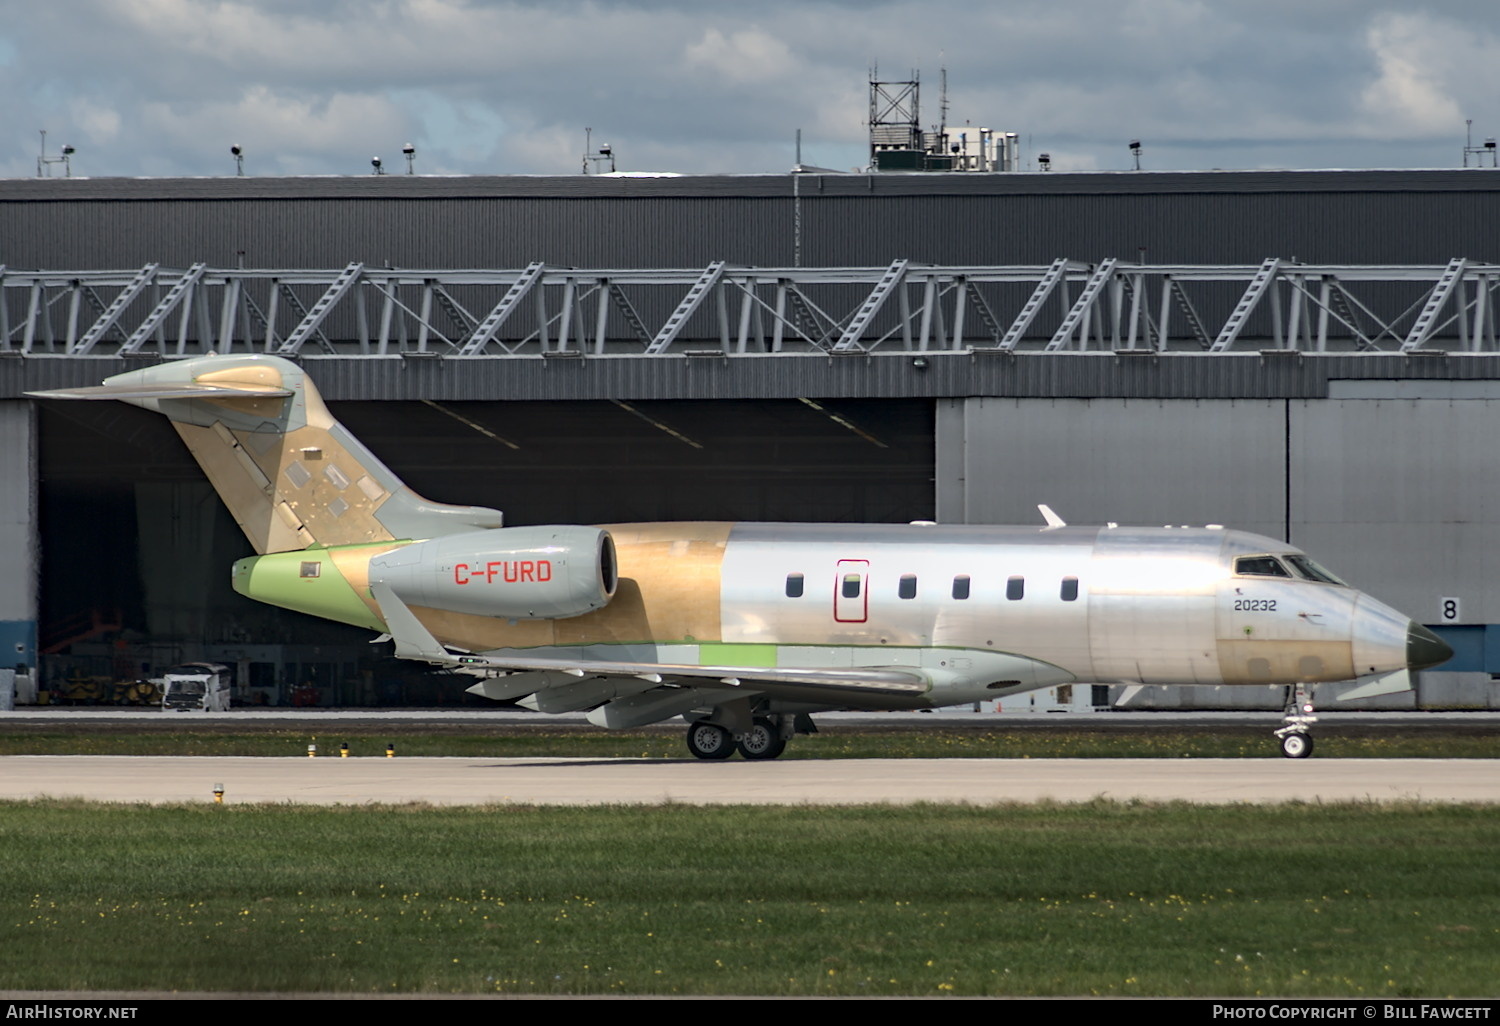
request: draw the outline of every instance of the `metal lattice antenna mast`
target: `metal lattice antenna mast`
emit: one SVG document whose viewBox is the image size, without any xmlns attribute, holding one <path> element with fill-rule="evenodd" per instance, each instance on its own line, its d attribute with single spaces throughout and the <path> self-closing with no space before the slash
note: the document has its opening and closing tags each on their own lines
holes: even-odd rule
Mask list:
<svg viewBox="0 0 1500 1026">
<path fill-rule="evenodd" d="M 943 141 L 946 137 L 946 125 L 949 109 L 947 90 L 947 76 L 945 63 L 940 69 L 940 120 L 938 128 L 939 139 Z"/>
<path fill-rule="evenodd" d="M 876 153 L 882 149 L 918 150 L 922 149 L 922 136 L 919 118 L 919 82 L 916 71 L 912 71 L 910 80 L 901 82 L 886 82 L 876 79 L 877 70 L 872 65 L 870 82 L 869 145 L 871 166 L 877 165 Z"/>
</svg>

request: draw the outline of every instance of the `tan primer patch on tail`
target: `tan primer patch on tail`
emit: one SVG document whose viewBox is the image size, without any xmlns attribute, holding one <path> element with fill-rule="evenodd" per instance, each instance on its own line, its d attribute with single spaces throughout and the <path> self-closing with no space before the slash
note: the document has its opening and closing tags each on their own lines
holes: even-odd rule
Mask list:
<svg viewBox="0 0 1500 1026">
<path fill-rule="evenodd" d="M 337 426 L 320 400 L 309 394 L 309 425 L 287 433 L 234 431 L 217 421 L 210 429 L 174 421 L 174 426 L 258 553 L 297 550 L 314 544 L 331 545 L 358 544 L 392 540 L 393 536 L 374 516 L 389 495 L 331 430 Z M 245 412 L 282 400 L 235 399 L 213 401 Z"/>
</svg>

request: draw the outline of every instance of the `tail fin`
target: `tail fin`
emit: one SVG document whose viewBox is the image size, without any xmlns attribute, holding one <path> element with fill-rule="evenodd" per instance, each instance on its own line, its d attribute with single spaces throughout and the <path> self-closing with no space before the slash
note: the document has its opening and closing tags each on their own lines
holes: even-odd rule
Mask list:
<svg viewBox="0 0 1500 1026">
<path fill-rule="evenodd" d="M 114 376 L 98 387 L 27 393 L 45 398 L 122 400 L 168 417 L 258 553 L 405 539 L 422 539 L 502 525 L 502 513 L 492 509 L 431 503 L 412 492 L 388 468 L 332 417 L 313 383 L 298 365 L 272 355 L 206 357 L 172 362 Z"/>
</svg>

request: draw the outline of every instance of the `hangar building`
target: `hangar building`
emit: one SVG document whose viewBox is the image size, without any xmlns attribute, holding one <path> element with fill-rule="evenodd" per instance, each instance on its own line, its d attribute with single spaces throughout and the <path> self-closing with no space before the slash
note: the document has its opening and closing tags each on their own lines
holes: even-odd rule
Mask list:
<svg viewBox="0 0 1500 1026">
<path fill-rule="evenodd" d="M 1074 523 L 1225 524 L 1291 540 L 1364 589 L 1439 630 L 1459 654 L 1404 701 L 1446 706 L 1500 705 L 1500 594 L 1495 587 L 1500 493 L 1485 428 L 1500 410 L 1500 358 L 1492 293 L 1500 283 L 1500 172 L 1442 171 L 1169 172 L 611 177 L 430 177 L 9 180 L 0 183 L 0 521 L 0 646 L 43 676 L 102 661 L 116 676 L 191 657 L 231 662 L 268 695 L 312 678 L 324 703 L 371 697 L 356 686 L 364 636 L 239 599 L 225 582 L 245 543 L 164 421 L 118 404 L 35 403 L 24 391 L 87 384 L 149 361 L 209 351 L 274 351 L 302 360 L 346 424 L 423 495 L 505 509 L 509 524 L 677 519 L 1035 522 L 1042 501 Z"/>
</svg>

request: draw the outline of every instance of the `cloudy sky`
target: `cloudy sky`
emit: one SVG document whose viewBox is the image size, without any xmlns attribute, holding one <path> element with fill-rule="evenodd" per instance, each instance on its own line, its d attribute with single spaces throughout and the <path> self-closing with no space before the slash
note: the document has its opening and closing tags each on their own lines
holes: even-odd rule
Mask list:
<svg viewBox="0 0 1500 1026">
<path fill-rule="evenodd" d="M 1024 167 L 1048 151 L 1054 170 L 1126 169 L 1130 139 L 1140 138 L 1145 169 L 1461 166 L 1467 118 L 1477 143 L 1500 132 L 1500 4 L 1492 0 L 913 0 L 899 3 L 816 0 L 519 2 L 448 0 L 0 0 L 0 176 L 35 176 L 42 128 L 50 154 L 71 143 L 76 176 L 232 175 L 231 144 L 244 147 L 246 174 L 367 174 L 372 154 L 400 174 L 403 143 L 415 145 L 418 174 L 577 174 L 588 128 L 616 152 L 621 171 L 782 172 L 793 164 L 795 133 L 802 129 L 804 162 L 846 170 L 867 163 L 868 72 L 896 81 L 920 73 L 923 125 L 938 121 L 940 69 L 947 68 L 950 123 L 1018 132 Z"/>
</svg>

